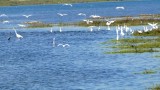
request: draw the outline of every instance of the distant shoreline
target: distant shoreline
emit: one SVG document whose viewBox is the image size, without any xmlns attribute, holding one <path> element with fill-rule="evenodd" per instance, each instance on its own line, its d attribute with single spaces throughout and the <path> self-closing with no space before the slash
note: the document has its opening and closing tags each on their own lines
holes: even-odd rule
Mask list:
<svg viewBox="0 0 160 90">
<path fill-rule="evenodd" d="M 6 0 L 4 1 L 0 1 L 0 7 L 5 6 L 16 6 L 31 5 L 44 5 L 53 4 L 57 4 L 72 3 L 83 3 L 98 2 L 115 2 L 130 1 L 134 1 L 132 0 L 80 0 L 78 1 L 74 0 L 76 1 L 72 0 L 67 0 L 69 1 L 65 0 L 61 1 L 62 0 L 53 0 L 55 1 L 51 0 L 38 0 L 34 1 L 30 0 Z"/>
</svg>

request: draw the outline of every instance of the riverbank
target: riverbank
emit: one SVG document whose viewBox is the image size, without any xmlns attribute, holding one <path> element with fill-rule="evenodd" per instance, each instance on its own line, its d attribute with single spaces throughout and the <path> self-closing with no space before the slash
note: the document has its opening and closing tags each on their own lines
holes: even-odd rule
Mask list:
<svg viewBox="0 0 160 90">
<path fill-rule="evenodd" d="M 77 3 L 92 2 L 99 2 L 114 1 L 132 1 L 130 0 L 35 0 L 37 1 L 31 0 L 1 0 L 0 2 L 0 6 L 11 6 L 26 5 L 30 5 L 45 4 L 56 4 L 71 3 Z"/>
</svg>

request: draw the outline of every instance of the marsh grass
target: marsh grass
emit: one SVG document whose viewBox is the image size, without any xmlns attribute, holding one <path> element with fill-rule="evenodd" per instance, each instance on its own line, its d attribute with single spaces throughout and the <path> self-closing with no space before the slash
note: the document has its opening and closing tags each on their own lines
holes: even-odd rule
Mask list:
<svg viewBox="0 0 160 90">
<path fill-rule="evenodd" d="M 142 33 L 138 33 L 138 31 L 136 31 L 132 34 L 135 36 L 160 36 L 160 29 L 156 29 L 146 32 L 143 31 Z"/>
<path fill-rule="evenodd" d="M 41 4 L 51 4 L 66 3 L 76 3 L 89 2 L 93 2 L 108 1 L 120 1 L 118 0 L 0 0 L 0 6 L 11 6 L 22 5 L 26 5 Z M 125 0 L 120 0 L 123 1 Z"/>
<path fill-rule="evenodd" d="M 41 22 L 31 22 L 33 23 L 29 22 L 25 22 L 26 25 L 27 23 L 27 28 L 37 28 L 48 27 L 52 27 L 53 25 L 53 24 Z"/>
<path fill-rule="evenodd" d="M 105 53 L 110 54 L 125 53 L 137 53 L 152 52 L 160 52 L 160 38 L 130 38 L 128 39 L 121 39 L 117 42 L 119 43 L 114 45 L 115 46 L 110 46 L 113 48 L 113 52 L 107 52 Z M 111 43 L 115 43 L 118 41 L 116 40 L 112 40 Z M 108 44 L 104 42 L 103 44 Z"/>
<path fill-rule="evenodd" d="M 157 71 L 149 69 L 148 70 L 144 70 L 144 71 L 137 73 L 133 73 L 136 74 L 153 74 L 157 73 Z"/>
<path fill-rule="evenodd" d="M 155 85 L 150 88 L 147 89 L 149 90 L 160 90 L 160 84 L 157 84 Z"/>
</svg>

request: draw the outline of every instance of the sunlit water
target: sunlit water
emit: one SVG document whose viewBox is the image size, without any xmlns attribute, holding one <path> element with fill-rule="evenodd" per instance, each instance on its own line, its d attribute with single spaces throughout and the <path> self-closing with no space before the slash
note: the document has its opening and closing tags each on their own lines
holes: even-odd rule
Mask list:
<svg viewBox="0 0 160 90">
<path fill-rule="evenodd" d="M 60 29 L 57 27 L 53 28 L 53 33 L 50 32 L 50 28 L 28 29 L 18 29 L 17 32 L 25 37 L 20 40 L 17 39 L 13 30 L 8 29 L 0 30 L 0 89 L 3 90 L 137 90 L 144 90 L 156 84 L 160 84 L 160 74 L 159 70 L 156 74 L 142 75 L 144 74 L 135 74 L 143 71 L 147 69 L 151 69 L 155 70 L 159 69 L 160 62 L 159 58 L 155 58 L 154 56 L 160 54 L 158 53 L 122 54 L 105 54 L 105 52 L 112 51 L 112 48 L 105 48 L 113 45 L 109 43 L 105 45 L 101 42 L 109 41 L 116 38 L 115 27 L 111 27 L 111 31 L 105 29 L 108 27 L 103 27 L 99 32 L 95 27 L 93 32 L 89 32 L 89 28 L 85 27 L 74 27 L 63 27 L 61 32 L 57 31 Z M 116 11 L 108 13 L 102 11 L 102 8 L 108 10 L 106 6 L 110 7 L 115 11 L 115 6 L 119 6 L 121 5 L 125 6 L 127 10 L 127 5 L 129 10 L 134 11 L 129 15 L 136 15 L 140 13 L 159 13 L 158 8 L 160 8 L 158 3 L 150 4 L 154 2 L 145 1 L 143 2 L 128 2 L 112 3 L 114 2 L 106 3 L 98 3 L 76 4 L 75 3 L 74 8 L 70 8 L 62 10 L 63 7 L 60 5 L 34 6 L 19 6 L 11 8 L 12 7 L 1 7 L 0 9 L 1 13 L 5 13 L 11 18 L 7 17 L 14 22 L 9 25 L 5 25 L 11 27 L 16 26 L 16 23 L 23 22 L 27 20 L 39 20 L 50 22 L 52 15 L 53 13 L 53 21 L 58 22 L 59 20 L 56 15 L 57 12 L 72 12 L 75 14 L 82 11 L 86 13 L 95 14 L 98 12 L 104 12 L 98 15 L 108 15 L 115 16 Z M 154 6 L 146 9 L 132 9 L 134 8 L 131 4 L 137 5 L 137 7 L 143 7 L 142 4 L 150 5 Z M 63 47 L 59 46 L 53 47 L 52 43 L 54 37 L 55 39 L 56 45 L 61 44 L 69 44 L 71 47 Z M 65 21 L 71 20 L 75 21 L 83 18 L 68 16 L 69 18 Z M 26 19 L 20 15 L 24 14 L 33 14 L 33 17 Z M 123 11 L 116 14 L 118 16 L 126 13 L 128 11 Z M 133 27 L 133 29 L 138 28 L 142 28 L 142 26 L 137 27 Z M 7 37 L 11 37 L 10 41 Z M 90 12 L 91 9 L 94 12 Z M 1 23 L 0 25 L 4 27 Z"/>
</svg>

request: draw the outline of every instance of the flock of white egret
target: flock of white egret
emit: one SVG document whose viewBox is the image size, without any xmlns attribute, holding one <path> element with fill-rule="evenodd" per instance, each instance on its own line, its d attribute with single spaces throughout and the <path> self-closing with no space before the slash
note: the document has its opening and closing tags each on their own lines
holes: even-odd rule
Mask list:
<svg viewBox="0 0 160 90">
<path fill-rule="evenodd" d="M 127 33 L 133 34 L 134 32 L 131 28 L 124 24 L 124 26 L 116 26 L 115 31 L 116 29 L 116 40 L 119 40 L 120 37 L 124 37 L 126 33 L 129 34 Z M 150 27 L 152 28 L 148 29 L 148 26 L 143 26 L 143 30 L 138 30 L 139 33 L 146 32 L 148 32 L 150 30 L 150 31 L 154 29 L 158 29 L 157 23 L 148 23 L 148 25 L 152 26 Z M 94 22 L 90 19 L 87 19 L 86 16 L 88 16 L 84 13 L 81 12 L 76 15 L 80 16 L 84 16 L 86 18 L 82 21 L 86 22 L 87 25 L 88 23 L 88 25 Z M 110 25 L 116 21 L 117 20 L 109 20 L 105 19 L 107 28 L 107 30 L 111 30 Z M 56 41 L 54 37 L 53 39 L 53 47 L 60 46 L 64 47 L 68 47 L 71 45 L 67 44 L 56 44 Z M 15 33 L 15 35 L 18 39 L 22 39 L 23 37 L 22 35 L 18 34 L 16 29 L 14 27 L 13 29 Z M 101 18 L 101 16 L 97 15 L 91 15 L 88 17 L 93 18 Z M 58 13 L 56 14 L 60 16 L 61 17 L 66 16 L 69 14 L 63 13 Z M 24 24 L 17 24 L 19 27 L 24 28 L 27 26 Z M 96 26 L 89 26 L 88 29 L 89 27 L 91 32 L 95 30 L 92 28 L 97 27 L 97 26 Z M 24 17 L 28 19 L 28 18 L 32 16 L 31 14 L 27 15 L 21 15 Z M 119 6 L 119 7 L 114 8 L 116 9 L 120 9 L 124 10 L 125 8 L 123 6 Z M 4 24 L 10 23 L 10 21 L 6 20 L 2 21 L 3 25 Z M 63 6 L 68 6 L 72 7 L 74 5 L 70 4 L 63 4 Z M 1 14 L 0 17 L 0 18 L 3 17 L 9 17 L 5 14 Z M 62 27 L 60 25 L 59 29 L 59 32 L 62 32 Z M 53 26 L 50 30 L 51 34 L 53 31 Z M 101 30 L 100 26 L 98 26 L 98 27 L 98 31 Z M 11 38 L 7 39 L 10 40 L 10 39 Z"/>
</svg>

